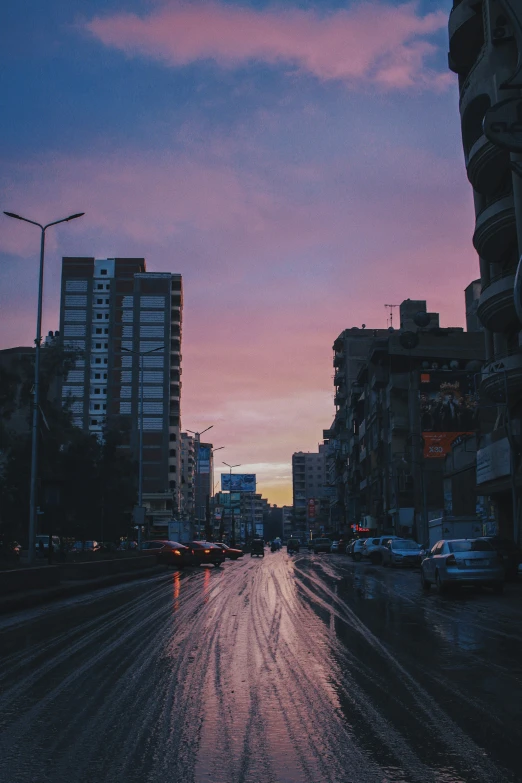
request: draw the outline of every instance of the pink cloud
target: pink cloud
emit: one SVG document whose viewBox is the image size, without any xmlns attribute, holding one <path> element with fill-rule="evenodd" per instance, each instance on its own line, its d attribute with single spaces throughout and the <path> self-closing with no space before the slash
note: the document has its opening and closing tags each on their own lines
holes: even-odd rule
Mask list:
<svg viewBox="0 0 522 783">
<path fill-rule="evenodd" d="M 357 3 L 348 9 L 322 14 L 314 11 L 276 7 L 259 10 L 214 2 L 188 2 L 173 0 L 143 16 L 126 12 L 93 18 L 83 27 L 103 43 L 132 55 L 141 55 L 178 67 L 200 60 L 212 60 L 222 67 L 232 68 L 254 61 L 290 67 L 324 80 L 338 80 L 353 86 L 373 85 L 385 90 L 415 88 L 443 89 L 449 84 L 448 75 L 431 70 L 426 64 L 436 47 L 426 39 L 447 25 L 447 15 L 443 10 L 421 16 L 416 0 L 397 6 L 378 0 Z"/>
</svg>

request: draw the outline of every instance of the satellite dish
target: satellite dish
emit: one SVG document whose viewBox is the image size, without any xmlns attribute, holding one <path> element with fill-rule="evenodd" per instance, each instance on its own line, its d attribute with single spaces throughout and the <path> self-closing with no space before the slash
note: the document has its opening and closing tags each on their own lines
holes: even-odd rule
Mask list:
<svg viewBox="0 0 522 783">
<path fill-rule="evenodd" d="M 452 360 L 449 365 L 452 370 L 455 370 L 459 368 L 459 362 L 456 360 Z"/>
<path fill-rule="evenodd" d="M 419 340 L 418 335 L 414 332 L 408 331 L 404 331 L 400 336 L 399 340 L 402 347 L 408 350 L 410 350 L 417 347 Z"/>
<path fill-rule="evenodd" d="M 413 319 L 415 324 L 420 328 L 424 328 L 428 326 L 431 320 L 429 314 L 422 311 L 420 311 L 415 314 Z"/>
</svg>

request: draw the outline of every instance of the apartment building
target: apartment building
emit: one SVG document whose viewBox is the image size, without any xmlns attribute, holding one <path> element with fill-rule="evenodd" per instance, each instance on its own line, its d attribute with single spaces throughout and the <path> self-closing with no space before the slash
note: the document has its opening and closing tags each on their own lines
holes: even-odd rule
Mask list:
<svg viewBox="0 0 522 783">
<path fill-rule="evenodd" d="M 471 185 L 475 208 L 473 243 L 478 255 L 481 287 L 477 314 L 484 328 L 486 361 L 482 370 L 480 390 L 483 405 L 498 406 L 498 415 L 491 430 L 482 434 L 477 455 L 477 480 L 479 492 L 492 498 L 496 507 L 500 534 L 520 540 L 520 507 L 521 503 L 520 448 L 522 421 L 522 371 L 521 322 L 517 315 L 514 296 L 515 276 L 522 251 L 522 172 L 520 160 L 521 142 L 513 144 L 522 113 L 522 5 L 514 0 L 455 0 L 449 19 L 449 67 L 458 77 L 460 97 L 459 105 L 466 172 Z M 496 136 L 489 120 L 493 116 L 511 130 L 500 139 L 497 122 Z"/>
<path fill-rule="evenodd" d="M 371 531 L 396 532 L 401 535 L 414 535 L 425 541 L 429 516 L 441 515 L 444 509 L 444 457 L 461 437 L 476 433 L 478 427 L 475 388 L 475 377 L 480 371 L 484 355 L 482 332 L 467 333 L 461 328 L 440 328 L 438 313 L 428 313 L 424 300 L 406 300 L 400 305 L 401 330 L 382 330 L 374 336 L 345 403 L 345 417 L 342 430 L 338 430 L 338 443 L 335 475 L 346 523 Z"/>
<path fill-rule="evenodd" d="M 195 441 L 194 436 L 182 431 L 181 436 L 181 517 L 185 520 L 193 520 L 195 512 Z"/>
<path fill-rule="evenodd" d="M 167 273 L 147 273 L 144 258 L 116 258 L 64 257 L 62 263 L 60 329 L 66 348 L 79 350 L 80 356 L 62 385 L 62 401 L 71 405 L 75 425 L 101 438 L 106 427 L 116 427 L 121 431 L 134 458 L 139 459 L 139 424 L 143 418 L 143 500 L 153 526 L 163 526 L 179 510 L 181 485 L 180 426 L 182 298 L 182 275 Z"/>
<path fill-rule="evenodd" d="M 297 452 L 292 455 L 292 474 L 294 519 L 297 530 L 317 530 L 322 521 L 324 523 L 325 510 L 329 503 L 325 489 L 327 478 L 326 460 L 327 456 L 327 449 L 324 444 L 320 444 L 317 452 Z"/>
</svg>

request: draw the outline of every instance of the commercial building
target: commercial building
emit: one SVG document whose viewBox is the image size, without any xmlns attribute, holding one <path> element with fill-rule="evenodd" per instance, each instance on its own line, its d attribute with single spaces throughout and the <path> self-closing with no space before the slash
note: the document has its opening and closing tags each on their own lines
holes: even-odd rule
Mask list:
<svg viewBox="0 0 522 783">
<path fill-rule="evenodd" d="M 185 432 L 181 432 L 181 502 L 180 515 L 183 520 L 190 520 L 194 519 L 195 511 L 195 441 L 193 436 Z"/>
<path fill-rule="evenodd" d="M 293 512 L 295 531 L 317 531 L 328 523 L 329 502 L 326 491 L 327 473 L 326 461 L 327 457 L 327 449 L 324 444 L 320 444 L 317 452 L 296 452 L 292 456 Z"/>
<path fill-rule="evenodd" d="M 481 290 L 476 312 L 484 328 L 486 361 L 482 369 L 480 381 L 481 405 L 498 406 L 491 431 L 482 433 L 477 454 L 477 492 L 492 499 L 495 506 L 500 534 L 520 540 L 520 515 L 521 497 L 520 455 L 522 408 L 522 366 L 521 323 L 517 315 L 514 293 L 515 275 L 522 252 L 522 173 L 520 161 L 521 144 L 513 144 L 522 113 L 522 5 L 514 0 L 455 0 L 449 21 L 449 66 L 458 76 L 462 138 L 467 176 L 472 187 L 475 210 L 475 228 L 472 241 L 479 258 Z M 504 122 L 491 124 L 487 120 L 500 110 L 504 112 Z"/>
<path fill-rule="evenodd" d="M 365 531 L 397 532 L 402 535 L 415 534 L 420 541 L 426 538 L 428 517 L 441 514 L 444 507 L 444 456 L 459 437 L 477 430 L 474 378 L 480 371 L 483 354 L 483 341 L 481 332 L 467 333 L 460 328 L 440 328 L 438 314 L 427 312 L 424 300 L 405 300 L 400 306 L 401 330 L 375 330 L 366 346 L 367 354 L 347 395 L 340 400 L 333 427 L 326 432 L 329 448 L 335 455 L 333 478 L 338 490 L 335 502 L 341 508 L 343 516 L 338 528 L 342 531 L 350 527 Z M 334 343 L 334 361 L 337 367 L 343 366 L 343 343 Z"/>
<path fill-rule="evenodd" d="M 139 421 L 143 415 L 143 500 L 150 520 L 156 528 L 165 527 L 169 519 L 179 511 L 181 495 L 180 413 L 181 377 L 182 275 L 167 273 L 147 273 L 144 258 L 97 259 L 88 257 L 64 257 L 62 263 L 60 328 L 65 348 L 80 350 L 81 355 L 63 383 L 61 392 L 63 403 L 70 403 L 75 425 L 102 438 L 105 428 L 118 428 L 137 462 L 139 457 Z M 143 399 L 143 412 L 139 406 Z"/>
</svg>

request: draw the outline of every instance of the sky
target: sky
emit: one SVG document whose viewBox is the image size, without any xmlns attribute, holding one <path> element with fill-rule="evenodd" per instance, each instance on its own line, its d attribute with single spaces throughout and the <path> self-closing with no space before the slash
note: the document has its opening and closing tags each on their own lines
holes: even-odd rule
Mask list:
<svg viewBox="0 0 522 783">
<path fill-rule="evenodd" d="M 45 0 L 16 0 L 0 10 L 0 208 L 44 223 L 82 210 L 84 218 L 48 231 L 44 299 L 44 330 L 57 329 L 61 256 L 145 257 L 148 270 L 182 273 L 184 281 L 182 428 L 199 431 L 211 425 L 218 471 L 223 460 L 258 475 L 258 488 L 271 503 L 291 503 L 291 454 L 296 451 L 315 451 L 334 417 L 332 343 L 345 327 L 386 327 L 386 305 L 408 298 L 427 299 L 429 311 L 440 311 L 442 325 L 464 325 L 464 287 L 479 274 L 472 243 L 473 207 L 461 146 L 456 77 L 447 70 L 447 23 L 452 0 L 400 1 L 300 0 Z M 35 334 L 39 241 L 36 228 L 4 217 L 0 221 L 0 348 L 31 344 Z"/>
</svg>

